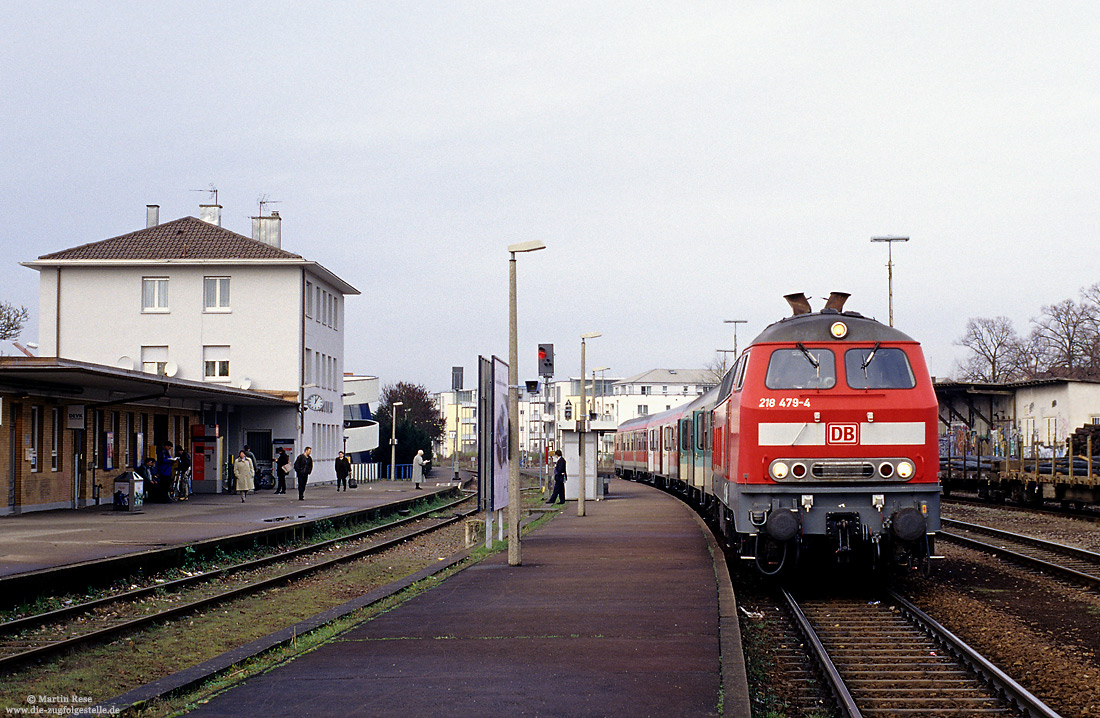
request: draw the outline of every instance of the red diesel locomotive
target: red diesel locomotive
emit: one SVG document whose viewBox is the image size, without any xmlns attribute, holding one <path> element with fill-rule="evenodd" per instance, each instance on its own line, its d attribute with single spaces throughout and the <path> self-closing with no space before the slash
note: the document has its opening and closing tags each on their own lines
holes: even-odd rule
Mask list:
<svg viewBox="0 0 1100 718">
<path fill-rule="evenodd" d="M 900 331 L 843 308 L 847 294 L 833 292 L 823 310 L 813 313 L 804 294 L 786 296 L 795 314 L 772 324 L 753 340 L 715 390 L 686 406 L 621 424 L 616 438 L 615 469 L 619 476 L 656 483 L 681 492 L 707 512 L 742 558 L 755 561 L 760 571 L 771 574 L 796 566 L 808 553 L 842 562 L 923 567 L 934 554 L 934 536 L 939 527 L 937 402 L 920 345 Z"/>
</svg>

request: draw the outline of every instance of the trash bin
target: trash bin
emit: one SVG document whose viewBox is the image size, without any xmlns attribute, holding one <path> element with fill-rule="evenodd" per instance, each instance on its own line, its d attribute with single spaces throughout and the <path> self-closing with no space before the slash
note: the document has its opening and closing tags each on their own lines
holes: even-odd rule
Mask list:
<svg viewBox="0 0 1100 718">
<path fill-rule="evenodd" d="M 114 510 L 136 512 L 141 511 L 144 501 L 144 479 L 140 477 L 131 471 L 121 473 L 114 481 L 113 492 L 113 502 Z"/>
</svg>

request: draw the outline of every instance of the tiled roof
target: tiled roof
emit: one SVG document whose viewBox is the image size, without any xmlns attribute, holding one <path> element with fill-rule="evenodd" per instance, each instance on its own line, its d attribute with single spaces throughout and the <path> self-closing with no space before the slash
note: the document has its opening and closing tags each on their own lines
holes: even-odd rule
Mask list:
<svg viewBox="0 0 1100 718">
<path fill-rule="evenodd" d="M 40 256 L 39 261 L 60 260 L 154 260 L 189 259 L 303 259 L 300 255 L 282 250 L 193 217 L 189 216 L 123 235 Z"/>
</svg>

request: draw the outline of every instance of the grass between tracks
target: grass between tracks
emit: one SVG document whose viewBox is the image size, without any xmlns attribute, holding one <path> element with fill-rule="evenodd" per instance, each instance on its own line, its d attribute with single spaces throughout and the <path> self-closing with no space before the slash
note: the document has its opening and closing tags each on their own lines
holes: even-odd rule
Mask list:
<svg viewBox="0 0 1100 718">
<path fill-rule="evenodd" d="M 77 696 L 99 702 L 156 679 L 197 664 L 338 605 L 385 584 L 396 581 L 444 558 L 463 542 L 461 523 L 446 528 L 421 550 L 390 549 L 371 560 L 350 564 L 253 596 L 229 602 L 201 614 L 179 618 L 116 641 L 46 661 L 0 678 L 0 710 L 29 706 L 27 696 Z M 497 542 L 492 549 L 480 548 L 467 560 L 376 604 L 363 609 L 300 637 L 292 644 L 241 663 L 197 689 L 149 705 L 130 714 L 145 717 L 176 715 L 205 701 L 234 684 L 302 654 L 341 633 L 426 591 L 457 571 L 504 548 L 508 542 Z M 531 529 L 549 518 L 536 520 Z"/>
</svg>

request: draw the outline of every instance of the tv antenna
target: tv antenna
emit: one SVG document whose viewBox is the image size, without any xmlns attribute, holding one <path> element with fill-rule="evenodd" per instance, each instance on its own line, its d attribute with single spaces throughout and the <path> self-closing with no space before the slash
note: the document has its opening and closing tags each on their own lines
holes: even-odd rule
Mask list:
<svg viewBox="0 0 1100 718">
<path fill-rule="evenodd" d="M 189 191 L 202 192 L 210 192 L 210 199 L 213 200 L 213 204 L 218 204 L 218 190 L 213 182 L 211 182 L 208 189 L 193 189 Z"/>
<path fill-rule="evenodd" d="M 258 199 L 259 211 L 259 216 L 265 216 L 265 207 L 270 204 L 281 203 L 281 200 L 272 200 L 268 199 L 269 195 L 265 193 L 260 195 Z"/>
</svg>

